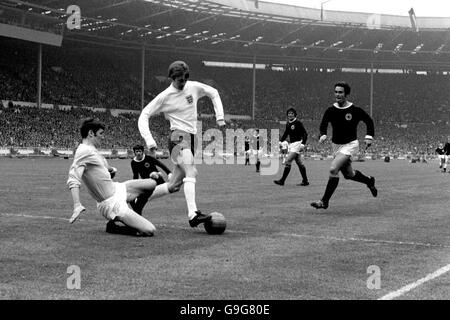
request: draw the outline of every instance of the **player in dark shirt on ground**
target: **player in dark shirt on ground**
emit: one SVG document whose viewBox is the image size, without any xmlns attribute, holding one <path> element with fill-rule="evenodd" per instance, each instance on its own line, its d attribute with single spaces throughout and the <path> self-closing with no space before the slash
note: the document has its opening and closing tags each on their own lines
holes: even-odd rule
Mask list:
<svg viewBox="0 0 450 320">
<path fill-rule="evenodd" d="M 286 179 L 290 172 L 291 168 L 292 161 L 294 160 L 299 168 L 302 178 L 302 182 L 296 185 L 301 186 L 305 186 L 309 185 L 308 179 L 306 173 L 306 169 L 304 165 L 301 160 L 300 152 L 304 150 L 307 139 L 307 133 L 301 121 L 297 119 L 297 111 L 293 108 L 287 109 L 287 114 L 288 120 L 286 124 L 286 128 L 284 133 L 280 140 L 281 143 L 289 137 L 290 143 L 288 148 L 289 152 L 286 160 L 283 174 L 281 180 L 275 180 L 274 183 L 280 185 L 284 185 Z"/>
<path fill-rule="evenodd" d="M 152 156 L 145 154 L 143 145 L 137 145 L 132 148 L 135 156 L 131 162 L 131 166 L 133 174 L 133 179 L 138 179 L 140 178 L 145 179 L 152 178 L 157 182 L 157 186 L 152 194 L 143 194 L 136 198 L 135 202 L 131 203 L 133 210 L 142 216 L 142 211 L 150 197 L 155 198 L 169 193 L 168 189 L 162 174 L 157 167 L 161 168 L 166 173 L 170 179 L 171 172 L 163 163 Z"/>
<path fill-rule="evenodd" d="M 329 200 L 339 184 L 339 171 L 341 171 L 345 179 L 353 180 L 367 185 L 374 197 L 378 196 L 375 186 L 375 177 L 367 176 L 357 170 L 353 170 L 351 163 L 351 158 L 357 155 L 359 148 L 359 142 L 357 138 L 357 127 L 359 122 L 362 121 L 366 124 L 367 129 L 367 133 L 365 137 L 366 149 L 372 144 L 374 133 L 374 123 L 370 116 L 362 109 L 357 107 L 346 99 L 350 93 L 350 86 L 344 82 L 339 82 L 334 85 L 334 93 L 336 101 L 333 105 L 326 110 L 320 125 L 320 135 L 319 143 L 323 143 L 326 139 L 327 129 L 329 122 L 332 126 L 332 138 L 334 158 L 331 164 L 329 178 L 324 195 L 321 200 L 311 203 L 311 206 L 317 209 L 324 209 L 328 208 Z"/>
</svg>

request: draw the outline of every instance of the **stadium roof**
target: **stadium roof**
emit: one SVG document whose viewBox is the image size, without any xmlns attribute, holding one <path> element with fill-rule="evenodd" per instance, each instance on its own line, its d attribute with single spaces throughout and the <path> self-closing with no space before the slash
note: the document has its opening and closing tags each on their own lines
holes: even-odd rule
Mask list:
<svg viewBox="0 0 450 320">
<path fill-rule="evenodd" d="M 450 29 L 444 25 L 450 25 L 450 18 L 434 18 L 430 21 L 420 20 L 421 29 L 417 31 L 412 28 L 408 17 L 335 12 L 328 11 L 325 17 L 316 9 L 246 0 L 96 0 L 30 0 L 26 1 L 12 0 L 0 0 L 0 22 L 33 25 L 40 22 L 64 33 L 64 41 L 74 41 L 134 49 L 145 48 L 152 51 L 179 52 L 200 56 L 204 59 L 219 59 L 224 61 L 251 62 L 255 56 L 258 63 L 301 64 L 305 63 L 331 67 L 348 66 L 387 66 L 399 68 L 420 67 L 450 69 Z M 75 3 L 81 10 L 81 29 L 67 30 L 66 23 L 68 17 L 67 8 Z"/>
</svg>

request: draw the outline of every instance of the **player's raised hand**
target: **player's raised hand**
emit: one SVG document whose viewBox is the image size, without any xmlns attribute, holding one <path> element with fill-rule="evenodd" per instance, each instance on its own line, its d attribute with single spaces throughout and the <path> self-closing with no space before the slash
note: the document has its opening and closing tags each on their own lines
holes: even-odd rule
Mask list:
<svg viewBox="0 0 450 320">
<path fill-rule="evenodd" d="M 73 213 L 69 221 L 71 223 L 75 222 L 79 217 L 82 212 L 83 214 L 86 210 L 85 207 L 80 204 L 74 208 Z"/>
<path fill-rule="evenodd" d="M 155 150 L 157 147 L 157 145 L 154 139 L 152 138 L 147 138 L 146 141 L 146 145 L 149 151 L 154 148 Z"/>
<path fill-rule="evenodd" d="M 322 135 L 319 139 L 319 144 L 321 144 L 326 140 L 327 136 L 326 135 Z"/>
<path fill-rule="evenodd" d="M 217 125 L 220 127 L 222 127 L 226 125 L 225 121 L 223 120 L 217 120 Z"/>
</svg>

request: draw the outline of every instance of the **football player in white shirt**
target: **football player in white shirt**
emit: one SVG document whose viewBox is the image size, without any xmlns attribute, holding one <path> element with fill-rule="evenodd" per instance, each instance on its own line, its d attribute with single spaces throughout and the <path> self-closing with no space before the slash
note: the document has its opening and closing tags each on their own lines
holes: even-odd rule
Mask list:
<svg viewBox="0 0 450 320">
<path fill-rule="evenodd" d="M 107 232 L 146 236 L 152 236 L 155 231 L 154 225 L 149 221 L 135 212 L 128 206 L 128 202 L 135 200 L 140 195 L 150 193 L 155 189 L 156 183 L 153 179 L 130 180 L 120 183 L 111 181 L 117 170 L 109 165 L 103 155 L 101 155 L 97 149 L 104 138 L 104 134 L 105 126 L 98 121 L 91 118 L 83 120 L 80 130 L 82 142 L 78 147 L 75 154 L 74 159 L 69 171 L 67 184 L 71 192 L 74 206 L 72 216 L 69 221 L 72 223 L 79 218 L 80 214 L 86 211 L 80 200 L 80 187 L 83 182 L 88 192 L 97 203 L 97 208 L 102 215 L 109 221 L 107 225 Z M 125 226 L 115 225 L 115 221 L 121 221 Z M 172 190 L 175 187 L 171 184 L 168 189 Z"/>
<path fill-rule="evenodd" d="M 169 147 L 172 161 L 176 164 L 171 181 L 184 183 L 184 193 L 187 205 L 189 223 L 191 227 L 195 227 L 202 223 L 210 220 L 212 216 L 203 214 L 197 208 L 195 197 L 195 188 L 197 172 L 194 162 L 194 154 L 197 143 L 196 139 L 197 127 L 197 101 L 202 97 L 206 96 L 210 98 L 213 104 L 218 126 L 225 126 L 223 107 L 218 91 L 214 88 L 200 82 L 189 80 L 189 67 L 184 61 L 175 61 L 168 67 L 168 76 L 172 81 L 171 85 L 157 96 L 143 109 L 138 121 L 138 126 L 140 133 L 146 142 L 147 147 L 151 151 L 157 148 L 156 143 L 151 133 L 149 125 L 149 119 L 151 116 L 162 112 L 169 121 L 170 125 L 171 135 L 169 141 Z"/>
</svg>

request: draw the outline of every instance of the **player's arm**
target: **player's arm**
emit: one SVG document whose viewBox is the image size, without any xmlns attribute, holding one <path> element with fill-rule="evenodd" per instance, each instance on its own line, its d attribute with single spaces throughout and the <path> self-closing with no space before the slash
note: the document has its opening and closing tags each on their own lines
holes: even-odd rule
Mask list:
<svg viewBox="0 0 450 320">
<path fill-rule="evenodd" d="M 364 137 L 367 149 L 373 143 L 374 131 L 374 123 L 371 117 L 364 110 L 360 108 L 361 118 L 361 120 L 365 123 L 367 128 L 367 132 L 365 138 Z"/>
<path fill-rule="evenodd" d="M 300 125 L 300 128 L 302 132 L 302 144 L 305 145 L 306 145 L 307 140 L 308 136 L 307 132 L 302 122 Z"/>
<path fill-rule="evenodd" d="M 326 140 L 327 136 L 327 132 L 328 124 L 330 121 L 330 117 L 331 109 L 327 109 L 324 114 L 321 122 L 319 128 L 320 134 L 319 143 L 323 143 Z"/>
<path fill-rule="evenodd" d="M 163 105 L 163 98 L 160 94 L 151 101 L 142 111 L 139 117 L 138 121 L 138 125 L 139 131 L 141 135 L 144 139 L 148 148 L 151 149 L 157 147 L 156 143 L 151 133 L 149 126 L 149 118 L 154 115 L 162 111 Z"/>
<path fill-rule="evenodd" d="M 450 146 L 447 142 L 444 146 L 444 150 L 443 148 L 444 153 L 442 154 L 447 155 L 448 154 L 449 148 Z"/>
<path fill-rule="evenodd" d="M 280 142 L 282 142 L 286 140 L 288 135 L 288 121 L 286 124 L 286 127 L 284 132 L 281 138 L 280 137 Z"/>
<path fill-rule="evenodd" d="M 85 170 L 85 166 L 82 166 L 74 164 L 71 168 L 69 172 L 69 177 L 67 183 L 69 188 L 71 192 L 73 203 L 73 212 L 71 217 L 69 221 L 71 223 L 78 219 L 79 215 L 85 211 L 85 207 L 81 203 L 80 196 L 80 192 L 81 178 Z"/>
<path fill-rule="evenodd" d="M 153 157 L 150 157 L 154 165 L 162 169 L 167 175 L 171 174 L 171 170 L 163 163 L 157 159 Z"/>
<path fill-rule="evenodd" d="M 131 167 L 133 175 L 133 179 L 139 179 L 139 174 L 138 169 L 134 161 L 131 161 Z"/>
<path fill-rule="evenodd" d="M 218 90 L 210 86 L 203 83 L 198 82 L 200 89 L 200 96 L 208 96 L 211 100 L 213 104 L 216 117 L 216 121 L 219 126 L 223 126 L 225 125 L 224 114 L 223 106 Z"/>
</svg>

